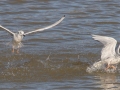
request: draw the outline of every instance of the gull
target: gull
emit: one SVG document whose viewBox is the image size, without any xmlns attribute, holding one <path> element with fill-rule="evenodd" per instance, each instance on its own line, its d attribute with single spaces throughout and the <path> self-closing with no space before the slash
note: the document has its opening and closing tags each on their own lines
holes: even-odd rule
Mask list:
<svg viewBox="0 0 120 90">
<path fill-rule="evenodd" d="M 120 63 L 120 52 L 119 54 L 120 44 L 117 48 L 117 42 L 114 38 L 105 36 L 96 35 L 92 35 L 92 37 L 93 39 L 98 41 L 102 43 L 104 46 L 102 49 L 101 54 L 101 62 L 97 62 L 100 64 L 101 63 L 102 65 L 103 61 L 106 65 L 107 63 L 107 66 L 105 70 L 107 70 L 111 68 L 112 69 L 116 70 L 116 68 L 117 67 L 113 66 L 119 63 Z"/>
<path fill-rule="evenodd" d="M 53 24 L 49 26 L 42 28 L 32 31 L 24 33 L 25 32 L 21 30 L 19 31 L 17 32 L 19 33 L 15 33 L 10 30 L 6 28 L 1 25 L 0 24 L 0 28 L 4 29 L 6 31 L 13 36 L 12 39 L 12 51 L 14 54 L 14 52 L 16 48 L 16 52 L 19 53 L 19 48 L 22 47 L 22 43 L 21 42 L 23 39 L 23 37 L 29 34 L 35 33 L 41 31 L 45 31 L 43 30 L 49 29 L 57 25 L 61 22 L 62 22 L 65 17 L 65 14 L 62 18 Z"/>
</svg>

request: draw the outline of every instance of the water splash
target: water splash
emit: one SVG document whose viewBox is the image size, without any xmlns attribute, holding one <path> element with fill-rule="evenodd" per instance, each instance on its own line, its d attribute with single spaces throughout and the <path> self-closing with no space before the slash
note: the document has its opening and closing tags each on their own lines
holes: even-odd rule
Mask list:
<svg viewBox="0 0 120 90">
<path fill-rule="evenodd" d="M 90 73 L 98 71 L 109 73 L 115 73 L 117 71 L 114 69 L 107 69 L 106 71 L 106 63 L 103 61 L 100 61 L 96 62 L 92 65 L 89 67 L 87 67 L 86 72 Z M 117 66 L 116 67 L 117 69 Z"/>
<path fill-rule="evenodd" d="M 95 72 L 95 71 L 104 69 L 105 68 L 105 64 L 101 61 L 97 61 L 99 62 L 95 62 L 92 66 L 88 67 L 87 67 L 86 71 L 89 73 Z"/>
</svg>

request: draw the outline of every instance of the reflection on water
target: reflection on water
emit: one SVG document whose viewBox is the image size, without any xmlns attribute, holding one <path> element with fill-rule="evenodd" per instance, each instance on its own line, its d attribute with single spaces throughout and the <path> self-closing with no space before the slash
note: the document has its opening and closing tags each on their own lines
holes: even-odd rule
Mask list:
<svg viewBox="0 0 120 90">
<path fill-rule="evenodd" d="M 106 90 L 119 90 L 120 88 L 119 84 L 117 79 L 118 79 L 116 75 L 117 74 L 101 74 L 100 77 L 101 82 L 101 86 Z"/>
</svg>

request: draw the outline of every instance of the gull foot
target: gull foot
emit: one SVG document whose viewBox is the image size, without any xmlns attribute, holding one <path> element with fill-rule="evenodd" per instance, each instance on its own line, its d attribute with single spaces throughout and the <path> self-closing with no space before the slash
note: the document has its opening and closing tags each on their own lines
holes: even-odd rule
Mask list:
<svg viewBox="0 0 120 90">
<path fill-rule="evenodd" d="M 106 68 L 105 67 L 106 72 L 108 69 L 112 69 L 116 70 L 116 67 L 114 65 L 108 64 Z"/>
</svg>

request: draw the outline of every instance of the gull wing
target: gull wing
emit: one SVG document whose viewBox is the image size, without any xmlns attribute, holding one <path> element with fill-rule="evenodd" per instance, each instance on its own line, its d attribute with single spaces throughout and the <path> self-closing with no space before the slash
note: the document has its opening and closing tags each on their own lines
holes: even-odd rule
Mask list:
<svg viewBox="0 0 120 90">
<path fill-rule="evenodd" d="M 62 22 L 65 17 L 65 14 L 60 20 L 51 25 L 44 28 L 39 29 L 25 33 L 24 35 L 30 34 L 33 33 L 40 31 L 42 31 L 53 27 L 57 25 L 61 22 Z"/>
<path fill-rule="evenodd" d="M 14 35 L 14 33 L 8 29 L 4 27 L 1 25 L 0 24 L 0 28 L 4 29 L 5 30 L 11 34 Z"/>
<path fill-rule="evenodd" d="M 0 26 L 0 27 L 8 32 L 13 35 L 14 35 L 14 32 L 13 32 L 6 28 L 1 25 Z"/>
<path fill-rule="evenodd" d="M 102 43 L 104 46 L 102 49 L 101 54 L 101 60 L 104 60 L 108 58 L 113 57 L 116 55 L 115 49 L 117 42 L 114 38 L 105 36 L 96 35 L 92 35 L 92 37 L 93 39 L 98 41 Z"/>
</svg>

